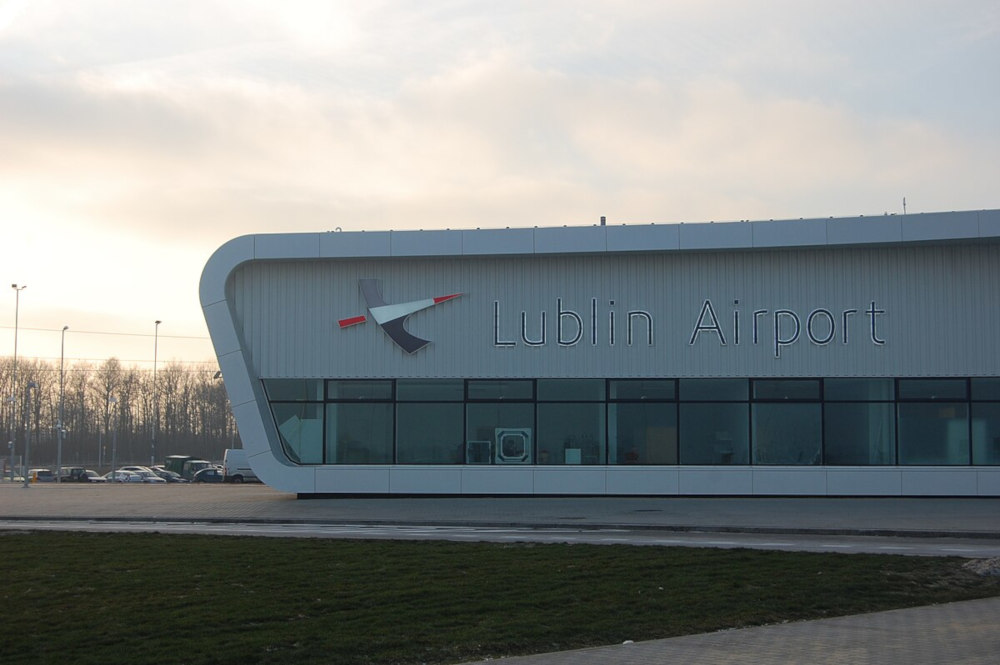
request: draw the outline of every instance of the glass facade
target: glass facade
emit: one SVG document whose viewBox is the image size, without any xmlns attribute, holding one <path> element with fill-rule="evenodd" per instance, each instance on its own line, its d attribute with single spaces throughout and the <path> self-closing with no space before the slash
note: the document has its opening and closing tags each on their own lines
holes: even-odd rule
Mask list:
<svg viewBox="0 0 1000 665">
<path fill-rule="evenodd" d="M 297 464 L 450 465 L 472 464 L 573 465 L 778 465 L 783 466 L 1000 465 L 1000 379 L 793 378 L 789 379 L 449 379 L 350 380 L 280 379 L 263 381 L 281 444 L 289 460 Z"/>
</svg>

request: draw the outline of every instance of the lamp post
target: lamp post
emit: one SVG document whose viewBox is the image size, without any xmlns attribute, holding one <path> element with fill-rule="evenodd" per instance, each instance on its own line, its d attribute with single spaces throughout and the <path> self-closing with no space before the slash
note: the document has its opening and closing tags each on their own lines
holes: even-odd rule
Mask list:
<svg viewBox="0 0 1000 665">
<path fill-rule="evenodd" d="M 114 427 L 112 437 L 112 458 L 111 473 L 112 483 L 117 482 L 117 432 L 118 428 L 117 409 L 117 398 L 113 396 L 110 396 L 109 401 L 113 408 L 112 413 L 112 420 Z"/>
<path fill-rule="evenodd" d="M 60 369 L 60 389 L 59 412 L 57 438 L 57 466 L 56 475 L 57 483 L 61 483 L 62 471 L 62 450 L 65 431 L 64 424 L 64 363 L 65 333 L 70 327 L 67 325 L 62 327 L 61 340 Z"/>
<path fill-rule="evenodd" d="M 154 333 L 154 352 L 153 375 L 154 420 L 151 441 L 151 449 L 150 466 L 155 464 L 156 441 L 158 430 L 158 421 L 159 417 L 158 402 L 158 393 L 156 379 L 157 356 L 158 348 L 158 328 L 162 321 L 156 319 Z"/>
<path fill-rule="evenodd" d="M 16 398 L 18 393 L 17 378 L 17 354 L 18 332 L 19 310 L 19 298 L 20 292 L 26 288 L 26 285 L 20 285 L 13 283 L 10 287 L 16 291 L 14 348 L 12 378 L 11 417 L 10 424 L 11 430 L 8 445 L 10 452 L 10 477 L 12 483 L 14 478 L 14 471 L 16 444 L 18 412 Z"/>
<path fill-rule="evenodd" d="M 35 381 L 30 381 L 25 388 L 25 444 L 24 467 L 24 488 L 28 488 L 30 480 L 28 470 L 30 466 L 30 443 L 31 437 L 30 433 L 31 397 L 31 389 L 38 389 L 38 385 Z"/>
</svg>

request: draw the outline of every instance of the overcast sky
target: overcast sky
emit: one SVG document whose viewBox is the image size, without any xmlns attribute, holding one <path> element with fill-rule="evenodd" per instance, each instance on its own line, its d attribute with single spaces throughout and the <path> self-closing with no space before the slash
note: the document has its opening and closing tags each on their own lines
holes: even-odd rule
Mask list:
<svg viewBox="0 0 1000 665">
<path fill-rule="evenodd" d="M 159 361 L 212 359 L 196 290 L 202 269 L 211 252 L 230 238 L 249 233 L 567 225 L 637 223 L 901 214 L 904 196 L 909 212 L 1000 208 L 1000 2 L 988 1 L 739 1 L 325 2 L 301 0 L 0 0 L 0 278 L 29 287 L 20 293 L 18 357 L 60 358 L 60 330 L 67 324 L 66 358 L 119 358 L 127 364 Z M 13 354 L 16 293 L 4 285 L 0 297 L 0 356 Z"/>
</svg>

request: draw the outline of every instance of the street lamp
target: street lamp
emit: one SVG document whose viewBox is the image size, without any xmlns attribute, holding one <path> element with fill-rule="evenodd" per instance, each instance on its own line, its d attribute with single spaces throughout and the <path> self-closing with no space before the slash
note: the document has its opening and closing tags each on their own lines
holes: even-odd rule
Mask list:
<svg viewBox="0 0 1000 665">
<path fill-rule="evenodd" d="M 31 438 L 30 433 L 31 429 L 30 425 L 31 405 L 31 389 L 37 390 L 38 385 L 35 381 L 30 381 L 25 388 L 25 409 L 26 413 L 25 420 L 25 434 L 26 436 L 24 462 L 24 488 L 28 488 L 30 479 L 28 471 L 30 466 L 30 442 Z"/>
<path fill-rule="evenodd" d="M 118 429 L 117 406 L 117 398 L 113 396 L 109 397 L 109 401 L 113 408 L 112 413 L 112 419 L 114 426 L 112 437 L 112 455 L 111 476 L 112 482 L 116 482 L 118 480 L 117 471 L 117 433 Z"/>
<path fill-rule="evenodd" d="M 13 482 L 14 476 L 15 453 L 16 445 L 18 411 L 17 406 L 17 354 L 18 332 L 19 306 L 19 298 L 20 292 L 26 288 L 26 285 L 20 285 L 14 283 L 10 286 L 16 293 L 14 346 L 12 386 L 12 397 L 10 398 L 11 408 L 11 418 L 10 423 L 11 431 L 8 444 L 10 451 L 10 472 L 11 482 Z"/>
<path fill-rule="evenodd" d="M 154 465 L 156 460 L 155 456 L 156 440 L 158 429 L 159 410 L 158 409 L 158 395 L 156 379 L 157 354 L 158 350 L 158 328 L 162 320 L 155 320 L 154 343 L 153 383 L 154 415 L 154 419 L 151 443 L 151 449 L 150 466 Z"/>
<path fill-rule="evenodd" d="M 65 333 L 70 327 L 67 325 L 62 328 L 61 339 L 60 372 L 60 391 L 59 412 L 57 438 L 57 483 L 61 483 L 62 471 L 62 450 L 65 430 L 64 427 L 64 361 Z"/>
</svg>

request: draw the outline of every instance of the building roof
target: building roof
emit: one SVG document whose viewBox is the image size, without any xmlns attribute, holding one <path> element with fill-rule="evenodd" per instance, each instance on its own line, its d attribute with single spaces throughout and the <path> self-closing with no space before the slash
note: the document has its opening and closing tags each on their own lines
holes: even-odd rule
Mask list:
<svg viewBox="0 0 1000 665">
<path fill-rule="evenodd" d="M 683 251 L 709 251 L 908 244 L 1000 240 L 1000 210 L 984 210 L 841 218 L 662 224 L 633 224 L 492 229 L 323 232 L 283 234 L 257 234 L 238 237 L 221 246 L 209 259 L 201 281 L 201 299 L 203 306 L 223 299 L 225 277 L 240 264 L 253 260 L 270 260 L 543 255 Z"/>
</svg>

